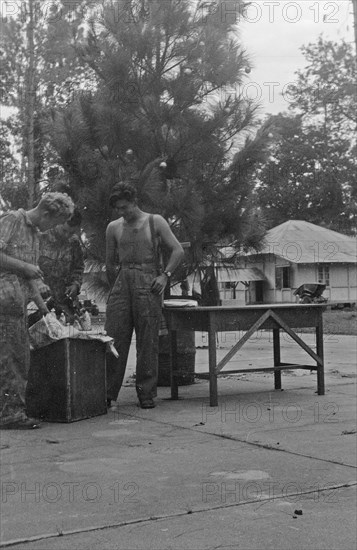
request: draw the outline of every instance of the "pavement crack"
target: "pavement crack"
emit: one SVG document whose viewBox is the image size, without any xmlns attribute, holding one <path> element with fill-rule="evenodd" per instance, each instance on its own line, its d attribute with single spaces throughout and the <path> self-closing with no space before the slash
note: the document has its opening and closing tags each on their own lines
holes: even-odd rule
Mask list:
<svg viewBox="0 0 357 550">
<path fill-rule="evenodd" d="M 224 434 L 219 434 L 207 431 L 203 431 L 189 427 L 181 426 L 176 424 L 155 419 L 145 418 L 146 421 L 158 424 L 193 432 L 210 436 L 217 438 L 233 441 L 236 441 L 248 445 L 261 448 L 272 451 L 284 452 L 284 453 L 301 457 L 338 465 L 350 468 L 357 469 L 357 465 L 353 464 L 348 464 L 340 461 L 318 457 L 281 448 L 272 444 L 266 444 L 258 442 L 250 441 L 233 436 Z M 131 416 L 137 418 L 143 418 L 132 414 L 128 414 L 121 412 L 125 416 Z"/>
</svg>

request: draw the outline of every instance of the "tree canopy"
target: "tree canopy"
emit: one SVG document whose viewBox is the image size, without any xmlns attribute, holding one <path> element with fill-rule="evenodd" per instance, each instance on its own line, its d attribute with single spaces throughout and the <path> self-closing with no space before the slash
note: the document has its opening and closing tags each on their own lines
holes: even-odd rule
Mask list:
<svg viewBox="0 0 357 550">
<path fill-rule="evenodd" d="M 301 219 L 345 233 L 354 233 L 356 229 L 356 210 L 357 188 L 356 174 L 357 162 L 356 138 L 357 116 L 356 82 L 356 59 L 351 45 L 345 42 L 326 41 L 320 37 L 318 41 L 302 48 L 308 65 L 302 70 L 297 72 L 297 82 L 289 89 L 290 103 L 290 113 L 270 117 L 269 122 L 272 135 L 269 159 L 259 171 L 256 198 L 271 227 L 290 219 Z"/>
<path fill-rule="evenodd" d="M 109 190 L 118 179 L 129 179 L 138 187 L 141 208 L 167 217 L 180 240 L 191 241 L 193 255 L 201 262 L 203 249 L 207 252 L 214 243 L 232 242 L 238 246 L 260 246 L 265 224 L 255 211 L 251 198 L 253 186 L 252 173 L 265 154 L 267 134 L 265 127 L 254 137 L 248 133 L 254 129 L 256 107 L 239 95 L 238 86 L 246 76 L 249 60 L 238 38 L 236 22 L 221 16 L 225 2 L 218 2 L 216 11 L 209 10 L 207 3 L 193 3 L 188 0 L 163 1 L 133 0 L 114 3 L 104 2 L 101 10 L 88 15 L 86 32 L 78 32 L 73 38 L 73 46 L 82 63 L 94 76 L 91 87 L 80 89 L 65 106 L 54 111 L 49 126 L 51 140 L 84 212 L 92 253 L 103 257 L 103 237 L 111 214 L 107 206 Z M 234 157 L 231 150 L 238 136 L 245 143 Z"/>
<path fill-rule="evenodd" d="M 1 196 L 6 195 L 8 207 L 32 207 L 37 201 L 42 191 L 44 182 L 53 183 L 53 174 L 59 172 L 54 169 L 58 160 L 58 156 L 51 146 L 46 124 L 53 108 L 66 104 L 84 78 L 90 79 L 71 44 L 72 35 L 75 30 L 75 22 L 68 26 L 69 18 L 65 13 L 57 14 L 55 3 L 46 4 L 38 0 L 25 0 L 20 3 L 11 3 L 3 6 L 0 30 L 2 37 L 0 56 L 2 72 L 1 103 L 8 108 L 10 113 L 2 122 L 3 132 L 9 136 L 6 145 L 6 155 L 14 156 L 14 162 L 18 164 L 18 169 L 8 173 L 6 188 L 0 183 Z M 16 193 L 10 193 L 11 181 Z M 13 200 L 8 202 L 10 194 Z"/>
</svg>

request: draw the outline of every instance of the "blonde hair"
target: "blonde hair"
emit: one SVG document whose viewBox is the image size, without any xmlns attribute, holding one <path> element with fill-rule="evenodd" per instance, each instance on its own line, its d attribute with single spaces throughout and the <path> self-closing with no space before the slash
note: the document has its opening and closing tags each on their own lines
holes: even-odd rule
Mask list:
<svg viewBox="0 0 357 550">
<path fill-rule="evenodd" d="M 43 196 L 38 204 L 38 208 L 43 211 L 50 213 L 55 217 L 62 216 L 67 216 L 68 218 L 73 214 L 74 210 L 74 204 L 71 198 L 65 193 L 54 192 L 50 192 L 43 195 Z"/>
</svg>

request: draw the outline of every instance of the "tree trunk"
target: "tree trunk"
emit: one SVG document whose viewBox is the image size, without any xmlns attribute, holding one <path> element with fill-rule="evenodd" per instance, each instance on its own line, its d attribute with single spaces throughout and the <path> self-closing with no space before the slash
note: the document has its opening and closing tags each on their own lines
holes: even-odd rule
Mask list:
<svg viewBox="0 0 357 550">
<path fill-rule="evenodd" d="M 37 197 L 36 194 L 35 169 L 35 151 L 34 126 L 35 104 L 35 63 L 34 40 L 34 9 L 33 0 L 29 0 L 29 19 L 26 32 L 27 36 L 27 44 L 29 64 L 28 63 L 25 93 L 25 112 L 26 118 L 25 137 L 27 156 L 27 174 L 29 194 L 28 197 L 28 207 L 32 208 Z"/>
<path fill-rule="evenodd" d="M 220 305 L 220 296 L 219 291 L 214 265 L 212 265 L 205 268 L 203 277 L 201 281 L 201 288 L 202 300 L 201 305 L 206 306 L 216 306 Z"/>
</svg>

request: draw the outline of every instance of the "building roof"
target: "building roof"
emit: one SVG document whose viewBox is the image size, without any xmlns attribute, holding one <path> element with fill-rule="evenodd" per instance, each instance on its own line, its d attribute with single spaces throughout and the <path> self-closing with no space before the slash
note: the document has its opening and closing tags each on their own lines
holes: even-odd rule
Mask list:
<svg viewBox="0 0 357 550">
<path fill-rule="evenodd" d="M 219 266 L 216 268 L 217 274 L 217 282 L 244 282 L 265 280 L 266 278 L 262 272 L 257 268 L 238 268 L 226 266 Z"/>
<path fill-rule="evenodd" d="M 266 254 L 271 253 L 287 261 L 294 263 L 357 263 L 357 239 L 302 220 L 290 220 L 275 227 L 268 231 L 265 240 L 265 245 L 259 254 Z"/>
</svg>

